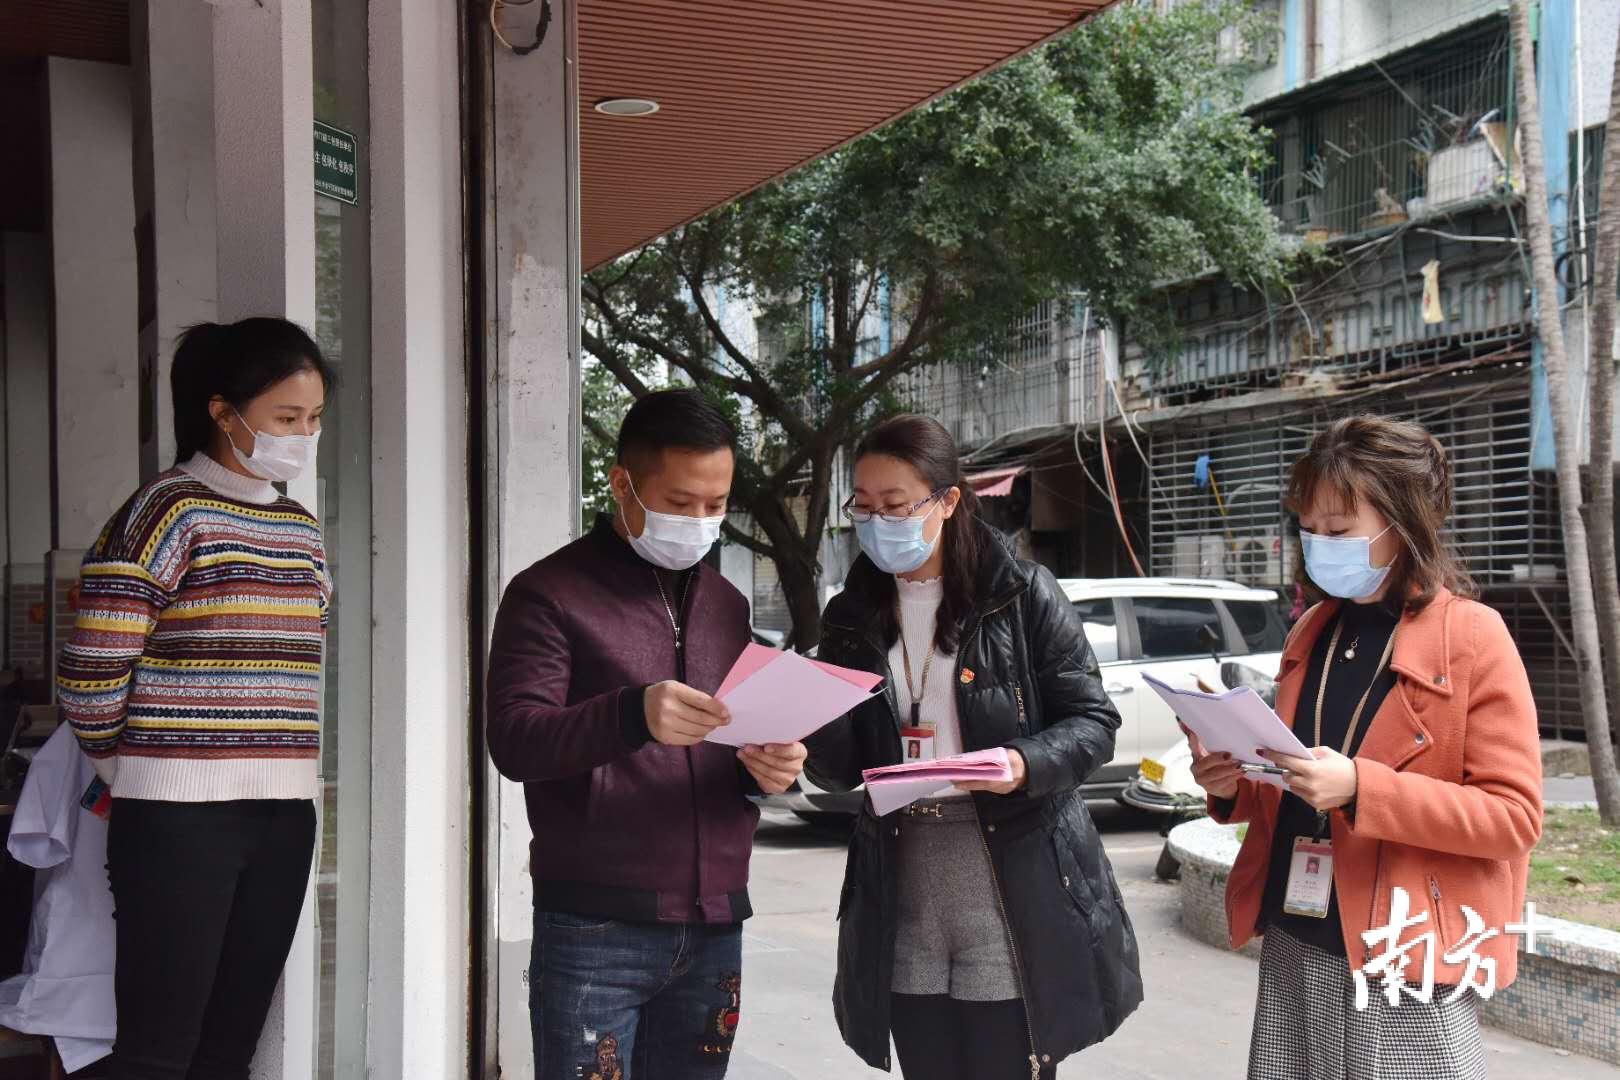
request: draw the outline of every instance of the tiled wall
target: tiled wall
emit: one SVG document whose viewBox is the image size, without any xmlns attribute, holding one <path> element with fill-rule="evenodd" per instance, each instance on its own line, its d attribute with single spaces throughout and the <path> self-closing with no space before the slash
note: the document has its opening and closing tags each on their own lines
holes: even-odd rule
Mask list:
<svg viewBox="0 0 1620 1080">
<path fill-rule="evenodd" d="M 1516 981 L 1486 1002 L 1481 1017 L 1487 1025 L 1542 1044 L 1620 1065 L 1620 933 L 1537 915 L 1536 921 L 1548 935 L 1539 939 L 1535 956 L 1527 953 L 1521 936 Z M 1224 949 L 1229 942 L 1224 902 L 1227 878 L 1238 845 L 1231 831 L 1204 819 L 1179 827 L 1173 835 L 1181 866 L 1182 927 L 1195 938 Z M 1258 941 L 1251 941 L 1243 951 L 1258 956 Z"/>
<path fill-rule="evenodd" d="M 1555 930 L 1557 936 L 1538 943 L 1536 956 L 1526 954 L 1521 940 L 1517 981 L 1485 1003 L 1483 1022 L 1518 1036 L 1620 1065 L 1620 934 L 1570 922 L 1537 917 Z"/>
</svg>

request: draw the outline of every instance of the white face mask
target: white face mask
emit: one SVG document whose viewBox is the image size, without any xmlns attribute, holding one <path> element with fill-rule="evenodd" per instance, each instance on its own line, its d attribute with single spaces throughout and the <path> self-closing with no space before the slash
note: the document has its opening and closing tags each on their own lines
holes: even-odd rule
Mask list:
<svg viewBox="0 0 1620 1080">
<path fill-rule="evenodd" d="M 920 517 L 911 517 L 900 523 L 892 523 L 875 516 L 869 520 L 856 525 L 857 540 L 861 548 L 879 569 L 889 574 L 903 574 L 916 571 L 926 563 L 938 545 L 943 532 L 943 521 L 931 539 L 926 536 L 927 524 L 933 515 L 933 508 Z"/>
<path fill-rule="evenodd" d="M 275 435 L 254 431 L 254 448 L 251 455 L 246 455 L 230 440 L 232 451 L 240 465 L 252 475 L 268 481 L 290 482 L 298 478 L 315 460 L 320 431 L 307 435 Z M 246 428 L 247 423 L 233 406 L 233 412 Z"/>
<path fill-rule="evenodd" d="M 1315 534 L 1301 530 L 1300 536 L 1307 573 L 1316 585 L 1329 595 L 1348 600 L 1361 600 L 1374 595 L 1382 588 L 1393 567 L 1393 562 L 1383 567 L 1372 567 L 1371 550 L 1373 544 L 1392 529 L 1392 525 L 1373 537 L 1334 537 Z"/>
<path fill-rule="evenodd" d="M 630 537 L 631 546 L 642 558 L 656 566 L 675 571 L 686 570 L 700 562 L 719 538 L 725 520 L 724 516 L 702 518 L 654 512 L 646 508 L 635 491 L 633 482 L 629 482 L 631 493 L 644 512 L 645 520 L 641 535 Z"/>
</svg>

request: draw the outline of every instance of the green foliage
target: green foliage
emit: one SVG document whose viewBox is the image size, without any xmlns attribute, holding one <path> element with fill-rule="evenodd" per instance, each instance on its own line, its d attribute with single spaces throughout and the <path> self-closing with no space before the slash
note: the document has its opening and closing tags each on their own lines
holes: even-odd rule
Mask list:
<svg viewBox="0 0 1620 1080">
<path fill-rule="evenodd" d="M 635 397 L 605 367 L 587 360 L 582 367 L 581 378 L 582 413 L 585 428 L 581 442 L 581 478 L 583 511 L 587 528 L 595 513 L 614 511 L 607 480 L 608 470 L 614 462 L 616 432 Z"/>
<path fill-rule="evenodd" d="M 1121 5 L 1053 43 L 974 81 L 782 179 L 586 276 L 586 349 L 623 386 L 639 394 L 671 371 L 733 405 L 753 452 L 739 472 L 736 497 L 767 533 L 756 549 L 776 559 L 788 588 L 792 561 L 814 576 L 814 548 L 830 517 L 825 495 L 835 455 L 878 417 L 905 404 L 905 375 L 923 366 L 971 358 L 1038 302 L 1078 289 L 1109 319 L 1149 345 L 1170 340 L 1163 283 L 1212 269 L 1264 289 L 1281 280 L 1285 260 L 1274 222 L 1251 177 L 1265 163 L 1266 139 L 1239 111 L 1243 69 L 1219 62 L 1217 40 L 1230 25 L 1250 37 L 1270 33 L 1241 3 L 1184 4 L 1161 16 L 1145 6 Z M 714 300 L 723 291 L 728 302 L 753 305 L 757 335 L 728 333 Z M 870 331 L 886 291 L 891 312 L 892 347 L 881 353 Z M 803 499 L 802 516 L 788 510 L 789 497 Z"/>
<path fill-rule="evenodd" d="M 1620 830 L 1604 827 L 1596 810 L 1553 807 L 1545 812 L 1542 837 L 1532 854 L 1527 892 L 1543 913 L 1620 930 Z"/>
</svg>

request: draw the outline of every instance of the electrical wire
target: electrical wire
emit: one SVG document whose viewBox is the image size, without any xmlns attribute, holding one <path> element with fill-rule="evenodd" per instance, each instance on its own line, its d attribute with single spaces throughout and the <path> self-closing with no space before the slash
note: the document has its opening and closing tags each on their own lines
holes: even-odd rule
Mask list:
<svg viewBox="0 0 1620 1080">
<path fill-rule="evenodd" d="M 1106 381 L 1118 408 L 1131 442 L 1143 464 L 1151 486 L 1158 490 L 1159 494 L 1169 501 L 1170 493 L 1158 478 L 1156 471 L 1140 443 L 1129 413 L 1119 393 L 1116 380 L 1109 377 Z"/>
<path fill-rule="evenodd" d="M 1117 495 L 1117 485 L 1112 467 L 1104 426 L 1106 417 L 1099 415 L 1099 440 L 1105 475 L 1107 479 L 1109 496 L 1113 509 L 1115 519 L 1129 555 L 1139 577 L 1146 577 L 1145 572 L 1131 542 Z"/>
<path fill-rule="evenodd" d="M 1074 450 L 1077 463 L 1087 479 L 1103 498 L 1112 505 L 1112 497 L 1095 478 L 1087 467 L 1082 454 L 1079 441 L 1082 424 L 1077 423 L 1074 428 Z"/>
</svg>

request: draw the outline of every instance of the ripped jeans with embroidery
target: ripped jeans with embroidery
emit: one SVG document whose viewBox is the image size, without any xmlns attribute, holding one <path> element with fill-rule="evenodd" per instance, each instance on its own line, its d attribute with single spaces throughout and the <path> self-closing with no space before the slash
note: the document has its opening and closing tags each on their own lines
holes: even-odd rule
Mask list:
<svg viewBox="0 0 1620 1080">
<path fill-rule="evenodd" d="M 537 1080 L 717 1080 L 725 1076 L 740 1015 L 741 989 L 741 925 L 634 924 L 537 910 L 529 982 Z"/>
</svg>

